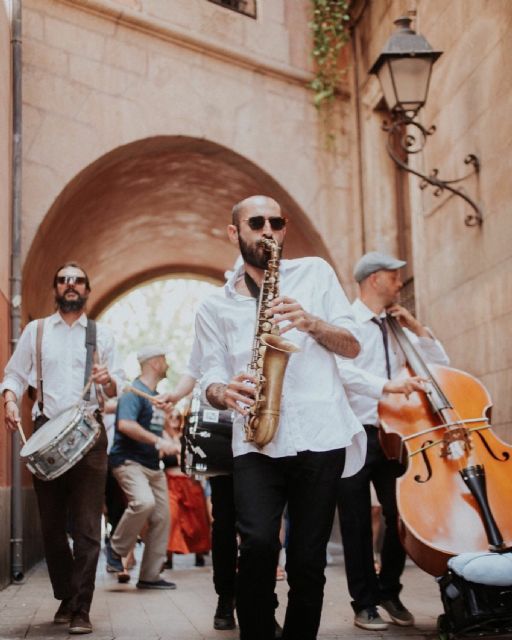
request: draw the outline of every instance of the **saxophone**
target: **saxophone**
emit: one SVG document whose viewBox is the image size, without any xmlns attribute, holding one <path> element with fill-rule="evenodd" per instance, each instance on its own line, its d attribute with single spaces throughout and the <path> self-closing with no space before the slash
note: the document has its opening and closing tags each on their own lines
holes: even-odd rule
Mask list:
<svg viewBox="0 0 512 640">
<path fill-rule="evenodd" d="M 279 423 L 281 396 L 284 376 L 290 355 L 300 350 L 297 346 L 279 336 L 279 327 L 272 324 L 265 314 L 271 301 L 279 296 L 279 271 L 280 247 L 274 239 L 262 239 L 261 242 L 270 254 L 267 267 L 264 273 L 258 304 L 256 327 L 252 350 L 252 355 L 249 371 L 257 380 L 255 390 L 255 402 L 249 409 L 244 428 L 247 442 L 253 442 L 261 449 L 275 437 Z"/>
</svg>

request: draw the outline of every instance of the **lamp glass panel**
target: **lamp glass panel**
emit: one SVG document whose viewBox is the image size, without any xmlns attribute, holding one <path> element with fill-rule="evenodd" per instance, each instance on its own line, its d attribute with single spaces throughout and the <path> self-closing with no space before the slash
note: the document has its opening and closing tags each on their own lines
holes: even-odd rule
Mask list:
<svg viewBox="0 0 512 640">
<path fill-rule="evenodd" d="M 407 57 L 390 60 L 391 71 L 396 89 L 398 101 L 404 110 L 415 110 L 421 107 L 426 101 L 432 62 L 431 58 L 419 57 Z"/>
<path fill-rule="evenodd" d="M 397 103 L 397 99 L 394 86 L 393 85 L 393 80 L 391 75 L 391 71 L 388 60 L 383 64 L 378 72 L 378 76 L 381 86 L 385 100 L 389 110 L 392 111 L 395 107 Z"/>
</svg>

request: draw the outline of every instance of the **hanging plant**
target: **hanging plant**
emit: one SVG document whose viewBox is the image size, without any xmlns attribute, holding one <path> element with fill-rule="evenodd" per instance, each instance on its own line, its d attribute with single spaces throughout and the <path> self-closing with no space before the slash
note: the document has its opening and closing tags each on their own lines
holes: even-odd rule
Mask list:
<svg viewBox="0 0 512 640">
<path fill-rule="evenodd" d="M 314 93 L 313 104 L 319 110 L 323 110 L 325 114 L 324 125 L 329 129 L 330 112 L 342 74 L 340 66 L 340 56 L 341 50 L 349 38 L 348 24 L 351 17 L 348 12 L 349 0 L 311 0 L 313 12 L 311 22 L 309 23 L 313 36 L 312 56 L 315 61 L 316 71 L 314 79 L 308 84 Z M 331 131 L 327 131 L 327 140 L 333 142 L 335 134 Z"/>
</svg>

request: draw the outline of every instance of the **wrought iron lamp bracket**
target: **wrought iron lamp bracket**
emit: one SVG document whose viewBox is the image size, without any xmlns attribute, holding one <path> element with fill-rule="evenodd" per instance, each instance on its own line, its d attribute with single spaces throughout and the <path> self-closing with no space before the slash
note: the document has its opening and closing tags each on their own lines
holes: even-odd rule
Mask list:
<svg viewBox="0 0 512 640">
<path fill-rule="evenodd" d="M 436 131 L 435 125 L 427 128 L 413 118 L 416 114 L 399 112 L 393 115 L 393 119 L 390 123 L 385 121 L 381 128 L 388 133 L 386 147 L 389 155 L 399 167 L 421 178 L 420 188 L 424 189 L 429 185 L 434 188 L 433 195 L 439 197 L 445 189 L 464 199 L 475 212 L 466 215 L 464 222 L 466 226 L 478 226 L 482 224 L 483 214 L 481 207 L 469 196 L 459 188 L 453 186 L 480 172 L 480 163 L 478 157 L 474 154 L 468 154 L 463 162 L 472 167 L 471 171 L 462 177 L 452 180 L 444 180 L 439 177 L 439 170 L 435 167 L 428 176 L 414 169 L 397 154 L 395 149 L 397 140 L 402 151 L 409 155 L 421 152 L 426 144 L 428 137 Z M 417 130 L 418 135 L 414 135 L 409 126 Z"/>
</svg>

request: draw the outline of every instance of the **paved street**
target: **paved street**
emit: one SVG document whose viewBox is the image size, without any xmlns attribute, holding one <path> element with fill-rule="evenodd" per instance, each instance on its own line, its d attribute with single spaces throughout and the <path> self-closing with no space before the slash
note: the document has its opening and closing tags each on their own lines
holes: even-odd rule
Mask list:
<svg viewBox="0 0 512 640">
<path fill-rule="evenodd" d="M 132 581 L 126 585 L 118 584 L 115 576 L 106 572 L 103 553 L 98 573 L 96 592 L 91 614 L 95 632 L 88 636 L 92 640 L 130 639 L 157 640 L 218 640 L 238 638 L 238 632 L 219 632 L 212 629 L 212 619 L 216 601 L 211 580 L 211 566 L 194 568 L 192 556 L 178 557 L 173 570 L 165 572 L 164 576 L 176 582 L 179 587 L 174 591 L 140 591 L 135 588 L 137 566 L 132 572 Z M 327 571 L 326 595 L 319 638 L 323 640 L 350 639 L 366 640 L 370 638 L 402 638 L 411 640 L 436 636 L 436 619 L 442 608 L 437 586 L 433 578 L 409 564 L 405 569 L 403 600 L 416 616 L 416 627 L 403 629 L 392 624 L 385 632 L 370 632 L 357 629 L 352 624 L 353 617 L 349 602 L 341 555 L 335 555 Z M 69 637 L 66 625 L 56 626 L 51 623 L 57 604 L 52 595 L 44 562 L 28 572 L 24 584 L 11 586 L 0 592 L 0 640 L 27 638 L 31 639 L 62 640 Z M 286 603 L 286 582 L 278 582 L 277 586 L 280 602 Z M 276 613 L 281 623 L 285 608 L 281 606 Z"/>
</svg>

